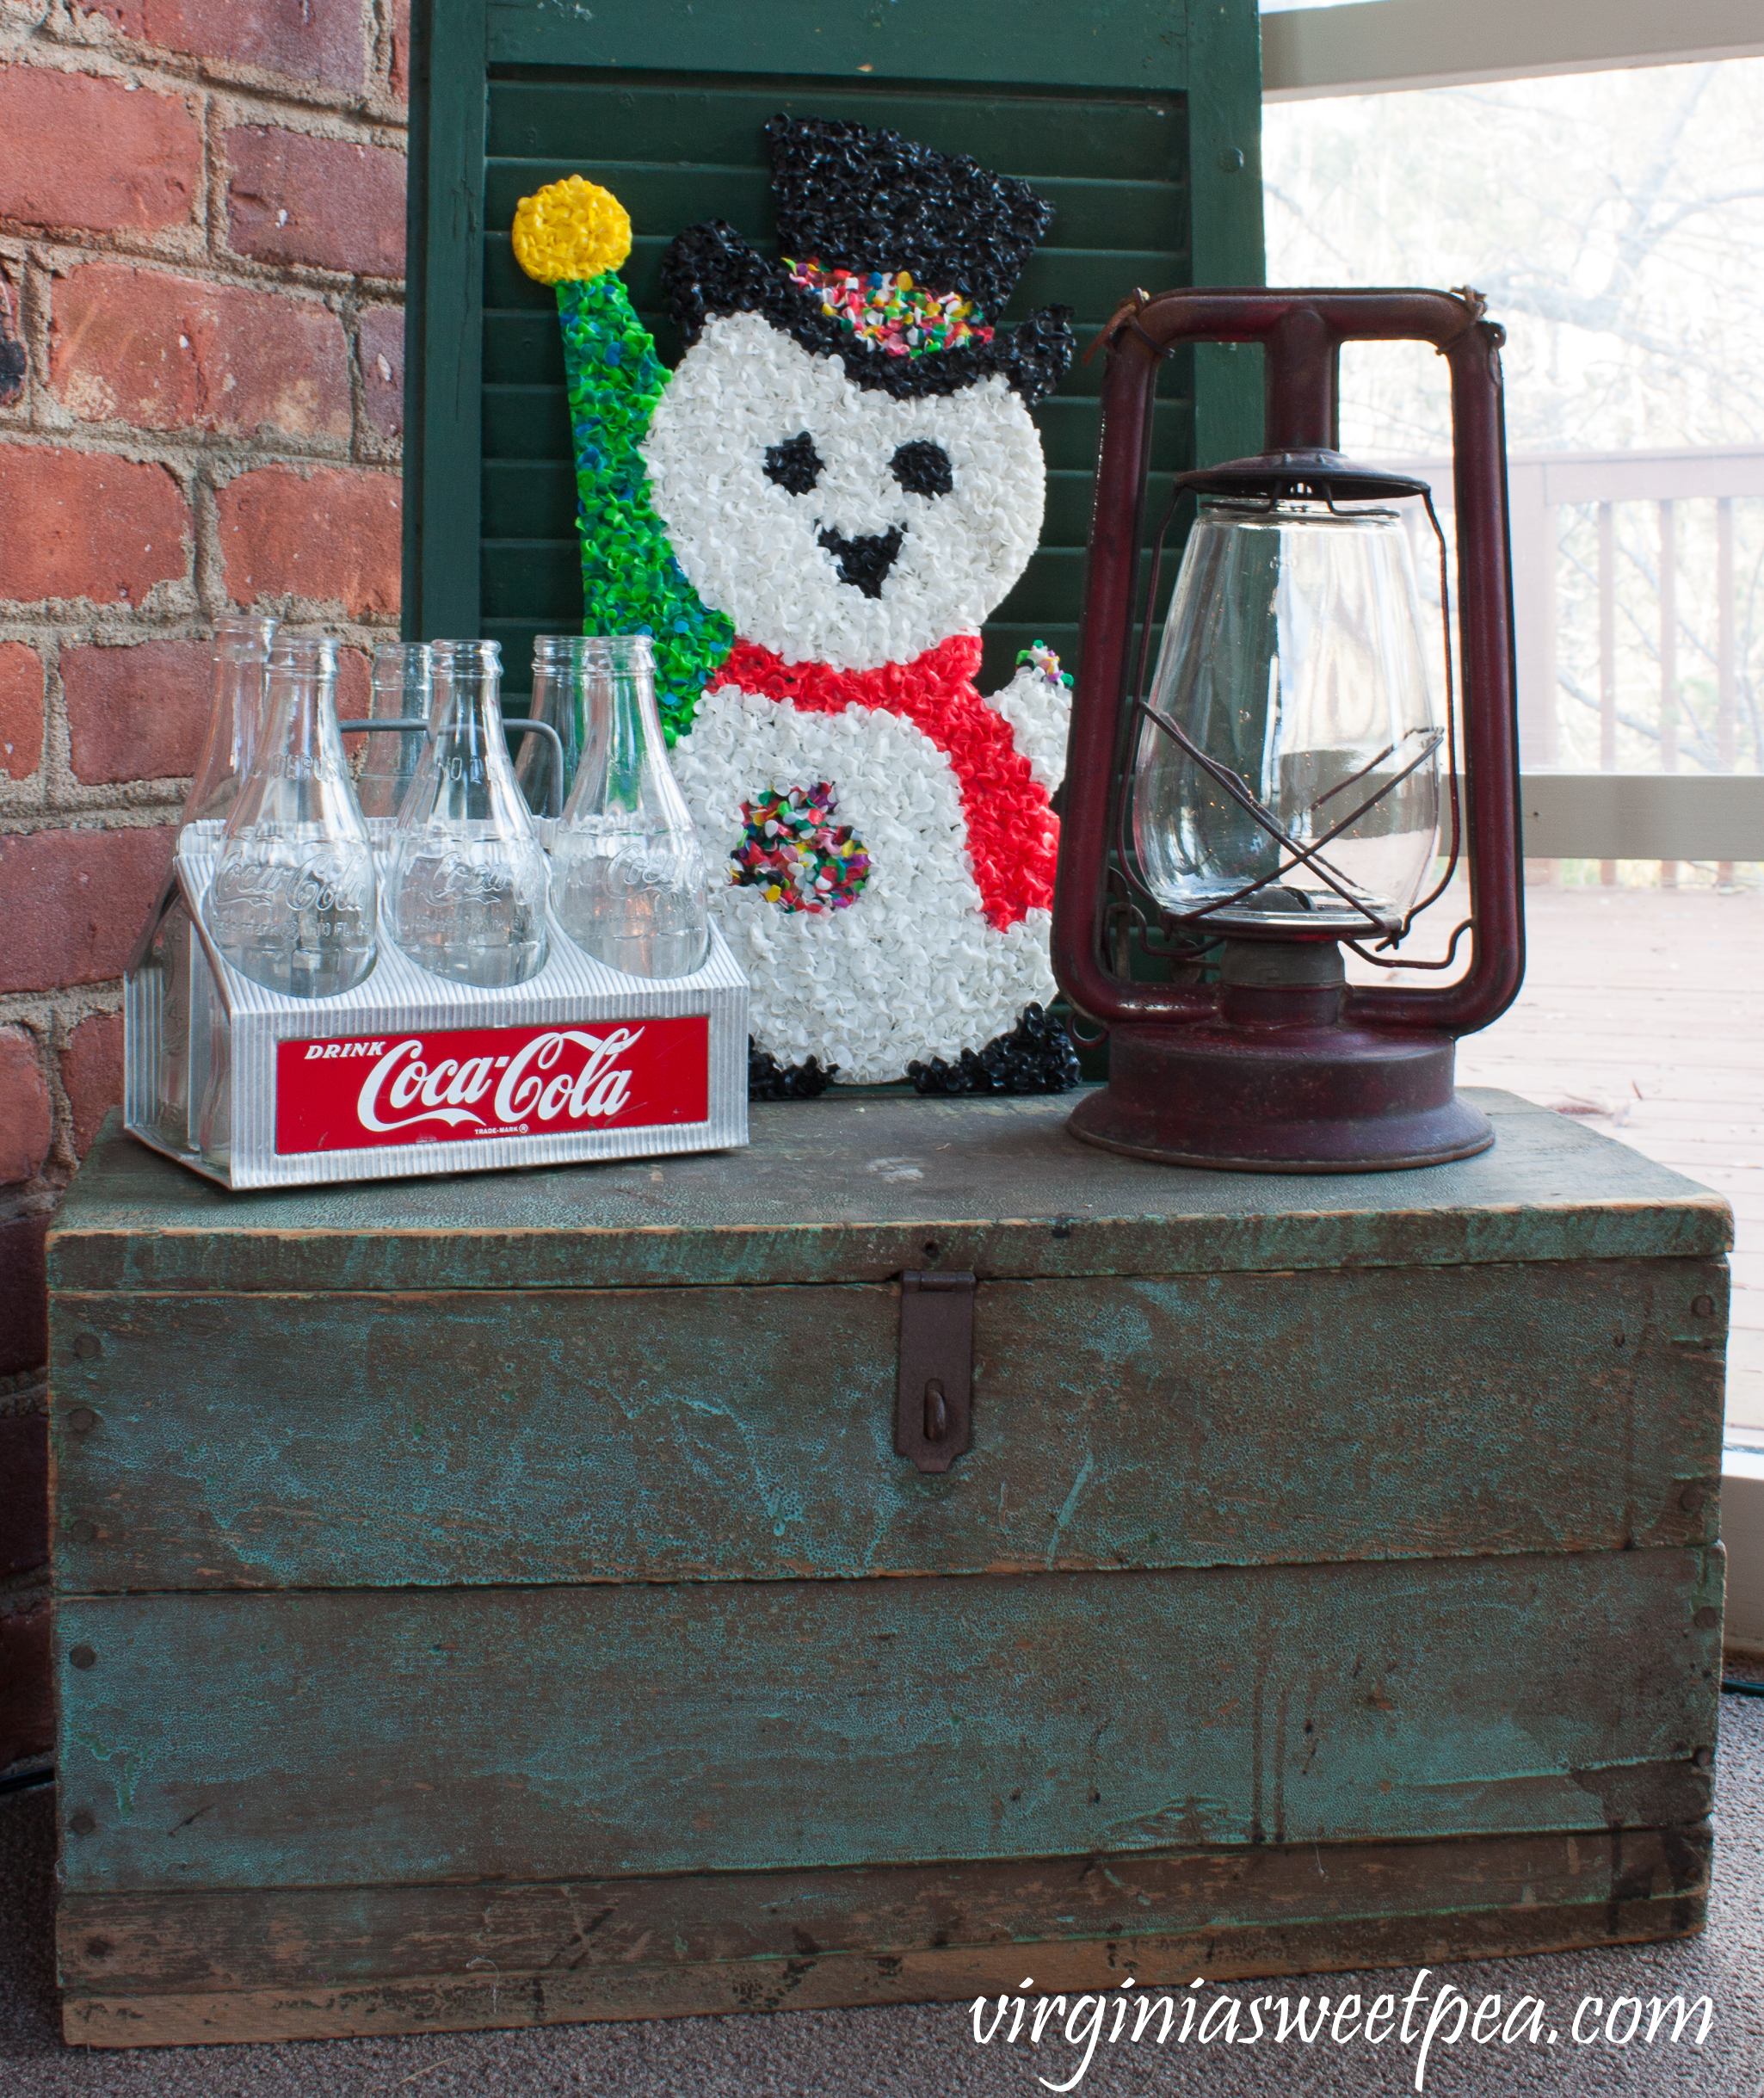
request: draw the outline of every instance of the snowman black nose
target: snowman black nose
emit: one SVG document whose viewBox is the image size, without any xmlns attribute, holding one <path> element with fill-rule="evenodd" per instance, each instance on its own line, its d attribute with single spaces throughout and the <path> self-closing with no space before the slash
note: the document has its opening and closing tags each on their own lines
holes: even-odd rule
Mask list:
<svg viewBox="0 0 1764 2098">
<path fill-rule="evenodd" d="M 767 448 L 764 470 L 768 478 L 798 497 L 812 491 L 824 466 L 808 431 L 805 430 L 791 439 Z"/>
<path fill-rule="evenodd" d="M 900 551 L 904 540 L 903 529 L 896 526 L 884 534 L 849 538 L 832 528 L 823 528 L 817 535 L 817 544 L 832 555 L 842 582 L 871 598 L 879 598 L 885 579 Z"/>
</svg>

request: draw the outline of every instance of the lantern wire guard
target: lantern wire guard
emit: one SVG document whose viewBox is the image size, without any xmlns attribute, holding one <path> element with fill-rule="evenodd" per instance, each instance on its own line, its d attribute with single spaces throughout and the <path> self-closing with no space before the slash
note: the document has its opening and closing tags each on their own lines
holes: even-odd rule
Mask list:
<svg viewBox="0 0 1764 2098">
<path fill-rule="evenodd" d="M 1429 731 L 1421 753 L 1345 814 L 1335 813 L 1325 835 L 1306 844 L 1289 835 L 1280 818 L 1251 792 L 1238 774 L 1200 750 L 1181 725 L 1153 706 L 1145 695 L 1150 645 L 1169 529 L 1185 497 L 1193 492 L 1237 492 L 1224 485 L 1257 461 L 1176 476 L 1172 497 L 1153 546 L 1150 572 L 1139 620 L 1139 640 L 1126 742 L 1132 749 L 1142 722 L 1166 736 L 1292 858 L 1227 895 L 1181 915 L 1182 924 L 1193 927 L 1272 886 L 1299 865 L 1309 866 L 1394 951 L 1407 936 L 1414 920 L 1447 891 L 1457 872 L 1461 851 L 1461 812 L 1457 771 L 1456 694 L 1449 616 L 1449 559 L 1446 542 L 1427 484 L 1355 467 L 1351 472 L 1356 484 L 1377 479 L 1384 494 L 1419 496 L 1423 503 L 1439 555 L 1444 668 L 1445 726 Z M 1322 858 L 1323 851 L 1432 758 L 1442 741 L 1447 751 L 1445 777 L 1450 818 L 1450 842 L 1444 870 L 1427 894 L 1406 908 L 1400 928 L 1389 931 Z M 1140 872 L 1128 827 L 1132 810 L 1132 781 L 1124 771 L 1118 787 L 1112 826 L 1119 890 L 1111 908 L 1127 910 L 1149 952 L 1174 953 L 1179 950 L 1153 947 L 1145 905 L 1169 916 Z M 1337 489 L 1348 479 L 1325 454 L 1313 462 L 1287 459 L 1289 492 L 1319 496 L 1331 515 L 1338 515 Z M 1381 967 L 1436 971 L 1452 966 L 1459 939 L 1471 926 L 1467 919 L 1452 932 L 1445 955 L 1436 960 L 1388 960 L 1343 935 L 1342 942 L 1364 960 Z M 1396 751 L 1393 744 L 1322 795 L 1318 805 L 1348 791 Z M 1279 498 L 1271 487 L 1264 493 L 1267 512 L 1274 515 Z M 1192 939 L 1181 951 L 1193 952 Z"/>
<path fill-rule="evenodd" d="M 1523 966 L 1517 754 L 1498 329 L 1475 293 L 1223 291 L 1134 297 L 1104 331 L 1103 427 L 1055 907 L 1054 968 L 1075 1009 L 1111 1036 L 1109 1084 L 1082 1102 L 1068 1126 L 1083 1141 L 1169 1163 L 1267 1171 L 1356 1171 L 1416 1167 L 1471 1155 L 1494 1140 L 1488 1121 L 1452 1090 L 1455 1038 L 1492 1021 L 1517 993 Z M 1310 796 L 1304 824 L 1287 820 L 1157 699 L 1146 680 L 1165 541 L 1179 505 L 1187 495 L 1213 499 L 1221 531 L 1239 521 L 1390 520 L 1343 505 L 1420 497 L 1439 547 L 1445 665 L 1444 722 L 1417 721 Z M 1344 340 L 1431 341 L 1452 370 L 1460 645 L 1454 657 L 1446 539 L 1425 483 L 1346 460 L 1334 448 L 1339 349 Z M 1134 636 L 1137 575 L 1157 365 L 1175 347 L 1201 340 L 1261 342 L 1266 356 L 1267 449 L 1259 456 L 1180 476 L 1155 542 Z M 1256 838 L 1261 859 L 1242 877 L 1175 902 L 1148 879 L 1132 825 L 1146 739 L 1165 739 L 1185 772 Z M 1422 786 L 1433 861 L 1444 844 L 1444 869 L 1381 914 L 1334 866 L 1330 849 L 1368 818 L 1372 831 L 1399 826 L 1397 796 Z M 1436 960 L 1411 961 L 1397 953 L 1415 919 L 1448 890 L 1462 862 L 1468 871 L 1471 909 Z M 1466 933 L 1471 953 L 1460 982 L 1436 988 L 1347 985 L 1341 947 L 1379 967 L 1441 972 L 1453 967 Z M 1169 983 L 1136 981 L 1141 956 L 1169 966 Z M 1464 767 L 1460 779 L 1455 663 L 1463 663 Z M 1282 887 L 1296 873 L 1316 885 L 1307 895 Z M 1436 807 L 1428 774 L 1445 756 Z"/>
</svg>

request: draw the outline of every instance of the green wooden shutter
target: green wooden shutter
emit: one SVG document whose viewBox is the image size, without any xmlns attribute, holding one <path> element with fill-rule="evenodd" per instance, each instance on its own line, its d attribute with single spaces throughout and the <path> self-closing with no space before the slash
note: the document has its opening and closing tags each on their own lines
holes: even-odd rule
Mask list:
<svg viewBox="0 0 1764 2098">
<path fill-rule="evenodd" d="M 613 189 L 631 212 L 635 239 L 623 276 L 669 364 L 680 346 L 658 304 L 658 264 L 675 233 L 702 219 L 723 217 L 768 255 L 776 255 L 762 124 L 778 110 L 882 126 L 1029 181 L 1058 213 L 1002 319 L 1058 301 L 1074 307 L 1081 352 L 1132 288 L 1261 281 L 1256 1 L 963 0 L 596 0 L 592 11 L 552 1 L 433 0 L 419 25 L 414 95 L 407 434 L 406 632 L 413 637 L 484 635 L 502 641 L 510 694 L 527 690 L 533 635 L 577 629 L 582 616 L 573 473 L 555 300 L 513 262 L 508 231 L 519 197 L 575 171 Z M 1050 470 L 1043 546 L 986 630 L 984 690 L 1005 682 L 1016 651 L 1036 636 L 1075 656 L 1097 422 L 1101 360 L 1075 368 L 1036 411 Z M 1155 442 L 1158 473 L 1257 447 L 1260 418 L 1247 361 L 1218 353 L 1212 364 L 1173 361 Z"/>
</svg>

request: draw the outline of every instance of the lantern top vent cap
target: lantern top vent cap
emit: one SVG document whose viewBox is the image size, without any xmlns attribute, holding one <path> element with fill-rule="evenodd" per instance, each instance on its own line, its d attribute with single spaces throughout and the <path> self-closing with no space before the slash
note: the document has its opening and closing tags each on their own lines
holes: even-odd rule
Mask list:
<svg viewBox="0 0 1764 2098">
<path fill-rule="evenodd" d="M 1319 448 L 1270 453 L 1237 460 L 1176 476 L 1175 485 L 1202 496 L 1262 499 L 1271 502 L 1304 497 L 1327 502 L 1366 502 L 1429 494 L 1429 484 L 1410 476 L 1357 463 L 1335 452 Z"/>
</svg>

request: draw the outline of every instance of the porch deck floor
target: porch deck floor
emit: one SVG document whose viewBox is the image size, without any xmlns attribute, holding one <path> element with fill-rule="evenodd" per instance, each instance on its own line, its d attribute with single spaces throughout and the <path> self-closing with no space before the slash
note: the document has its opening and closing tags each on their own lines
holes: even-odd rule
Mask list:
<svg viewBox="0 0 1764 2098">
<path fill-rule="evenodd" d="M 1459 1046 L 1459 1083 L 1499 1086 L 1576 1117 L 1727 1196 L 1736 1218 L 1727 1416 L 1729 1442 L 1764 1449 L 1764 894 L 1694 890 L 1538 887 L 1527 890 L 1527 974 L 1520 997 L 1498 1023 Z"/>
</svg>

